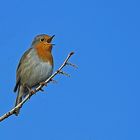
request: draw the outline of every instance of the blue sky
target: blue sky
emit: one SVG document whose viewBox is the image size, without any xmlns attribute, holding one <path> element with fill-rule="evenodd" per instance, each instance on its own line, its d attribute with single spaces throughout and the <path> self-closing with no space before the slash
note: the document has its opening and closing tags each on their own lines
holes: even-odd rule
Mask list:
<svg viewBox="0 0 140 140">
<path fill-rule="evenodd" d="M 55 0 L 51 1 L 45 0 L 11 0 L 7 1 L 1 1 L 0 10 L 0 46 L 1 50 L 0 61 L 1 68 L 0 81 L 0 113 L 1 115 L 13 107 L 17 95 L 13 93 L 13 89 L 15 82 L 15 73 L 18 62 L 23 53 L 28 49 L 35 35 L 42 33 L 46 33 L 51 35 L 56 34 L 54 41 L 55 45 L 53 52 L 56 70 L 70 51 L 75 51 L 75 55 L 71 58 L 71 62 L 75 63 L 79 66 L 78 71 L 68 67 L 64 70 L 71 74 L 71 79 L 61 76 L 55 77 L 59 84 L 51 84 L 46 88 L 44 95 L 40 92 L 31 98 L 23 107 L 19 117 L 12 116 L 4 121 L 0 124 L 0 139 L 8 140 L 13 137 L 16 140 L 34 139 L 35 140 L 41 139 L 50 140 L 136 140 L 140 140 L 140 115 L 139 111 L 140 105 L 140 48 L 140 21 L 139 17 L 140 13 L 140 2 L 137 0 L 119 0 L 115 1 L 107 0 L 73 0 L 69 1 L 63 0 Z"/>
</svg>

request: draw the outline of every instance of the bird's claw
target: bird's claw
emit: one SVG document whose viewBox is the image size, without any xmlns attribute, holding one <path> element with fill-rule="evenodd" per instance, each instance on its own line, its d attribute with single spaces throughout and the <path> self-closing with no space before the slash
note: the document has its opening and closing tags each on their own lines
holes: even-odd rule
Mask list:
<svg viewBox="0 0 140 140">
<path fill-rule="evenodd" d="M 46 82 L 40 82 L 40 85 L 43 86 L 47 86 Z"/>
<path fill-rule="evenodd" d="M 29 93 L 30 96 L 34 94 L 35 92 L 35 91 L 27 86 L 25 87 L 28 89 Z"/>
</svg>

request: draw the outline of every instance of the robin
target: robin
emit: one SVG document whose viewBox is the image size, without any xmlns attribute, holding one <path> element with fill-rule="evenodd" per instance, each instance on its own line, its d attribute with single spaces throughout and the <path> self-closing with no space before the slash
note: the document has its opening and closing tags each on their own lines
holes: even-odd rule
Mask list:
<svg viewBox="0 0 140 140">
<path fill-rule="evenodd" d="M 23 97 L 24 99 L 26 95 L 29 94 L 29 89 L 31 89 L 37 86 L 42 82 L 44 81 L 51 76 L 51 75 L 53 71 L 53 61 L 52 50 L 53 44 L 51 44 L 51 42 L 54 36 L 55 35 L 51 36 L 44 34 L 40 34 L 42 35 L 37 35 L 34 39 L 31 45 L 31 48 L 30 48 L 25 52 L 21 58 L 17 68 L 16 75 L 16 84 L 14 90 L 15 93 L 18 90 L 16 101 L 15 104 L 16 107 L 21 101 L 22 103 Z M 18 108 L 15 112 L 16 117 L 19 113 L 19 109 Z"/>
</svg>

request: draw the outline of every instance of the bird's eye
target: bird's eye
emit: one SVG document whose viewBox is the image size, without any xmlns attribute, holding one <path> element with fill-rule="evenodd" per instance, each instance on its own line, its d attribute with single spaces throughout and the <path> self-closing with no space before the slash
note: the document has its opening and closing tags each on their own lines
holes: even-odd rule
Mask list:
<svg viewBox="0 0 140 140">
<path fill-rule="evenodd" d="M 41 39 L 40 40 L 40 41 L 44 41 L 46 39 L 43 38 Z"/>
</svg>

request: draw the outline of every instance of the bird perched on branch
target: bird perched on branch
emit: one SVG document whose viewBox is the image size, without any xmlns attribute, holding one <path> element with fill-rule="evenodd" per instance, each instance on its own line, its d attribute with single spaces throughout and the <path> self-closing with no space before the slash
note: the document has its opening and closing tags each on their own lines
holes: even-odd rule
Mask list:
<svg viewBox="0 0 140 140">
<path fill-rule="evenodd" d="M 53 57 L 51 52 L 52 50 L 53 44 L 51 44 L 51 42 L 54 36 L 55 35 L 51 36 L 44 34 L 40 34 L 42 35 L 37 35 L 34 39 L 31 46 L 23 55 L 20 60 L 19 64 L 17 68 L 16 75 L 16 84 L 14 90 L 15 93 L 18 90 L 15 106 L 17 106 L 23 99 L 26 95 L 30 93 L 29 90 L 30 89 L 37 86 L 42 82 L 44 81 L 51 76 L 51 75 L 53 71 Z M 19 113 L 19 109 L 18 109 L 15 111 L 15 115 L 18 115 Z"/>
</svg>

